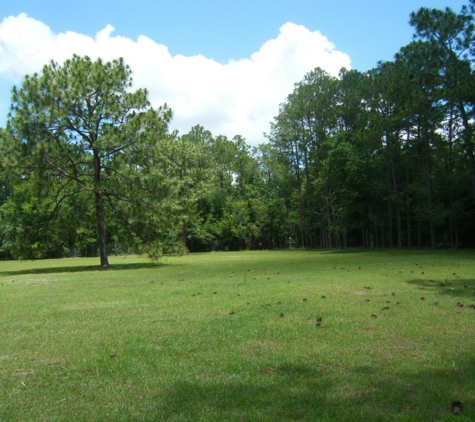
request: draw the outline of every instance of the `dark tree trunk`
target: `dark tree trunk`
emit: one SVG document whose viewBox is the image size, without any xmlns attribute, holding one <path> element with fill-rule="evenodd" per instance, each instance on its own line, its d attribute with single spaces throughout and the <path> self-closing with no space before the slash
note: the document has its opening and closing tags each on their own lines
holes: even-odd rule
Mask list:
<svg viewBox="0 0 475 422">
<path fill-rule="evenodd" d="M 387 145 L 390 177 L 396 202 L 396 213 L 397 247 L 402 249 L 402 231 L 401 218 L 399 198 L 399 194 L 398 185 L 395 168 L 393 152 L 393 145 L 392 141 L 393 137 L 387 133 Z M 392 246 L 392 239 L 391 241 L 391 248 Z"/>
<path fill-rule="evenodd" d="M 346 229 L 344 229 L 342 234 L 343 236 L 343 247 L 345 250 L 348 249 L 348 234 Z"/>
<path fill-rule="evenodd" d="M 105 224 L 103 212 L 102 196 L 102 192 L 95 192 L 96 202 L 96 209 L 97 227 L 99 248 L 100 262 L 101 267 L 108 267 L 109 265 L 107 253 L 107 249 L 105 228 Z"/>
<path fill-rule="evenodd" d="M 327 228 L 324 219 L 321 219 L 320 224 L 321 228 L 320 229 L 320 239 L 321 247 L 326 249 L 328 246 Z"/>
<path fill-rule="evenodd" d="M 108 267 L 109 265 L 107 253 L 107 249 L 105 227 L 105 223 L 103 201 L 103 197 L 101 187 L 101 164 L 99 155 L 96 153 L 94 153 L 94 181 L 95 189 L 94 193 L 95 197 L 95 203 L 96 217 L 98 240 L 99 247 L 100 263 L 101 267 Z"/>
<path fill-rule="evenodd" d="M 475 197 L 475 160 L 473 148 L 473 137 L 469 119 L 465 110 L 465 107 L 461 101 L 459 104 L 459 109 L 461 113 L 464 128 L 466 133 L 465 134 L 466 142 L 465 142 L 467 153 L 469 160 L 469 167 L 472 185 L 472 192 Z"/>
<path fill-rule="evenodd" d="M 420 249 L 422 248 L 422 236 L 421 217 L 419 213 L 416 218 L 417 228 L 417 248 Z M 421 167 L 420 150 L 417 155 L 417 179 L 418 185 L 422 185 Z"/>
<path fill-rule="evenodd" d="M 300 240 L 300 248 L 305 248 L 305 212 L 304 208 L 305 206 L 303 198 L 302 189 L 302 182 L 301 171 L 299 166 L 300 160 L 298 149 L 298 146 L 295 142 L 294 149 L 295 153 L 294 166 L 296 174 L 296 180 L 298 188 L 299 200 L 299 218 Z"/>
<path fill-rule="evenodd" d="M 434 222 L 433 215 L 433 196 L 432 177 L 431 164 L 430 149 L 429 136 L 426 128 L 424 132 L 426 150 L 426 154 L 427 176 L 428 177 L 427 184 L 428 205 L 429 209 L 429 222 L 430 232 L 431 248 L 436 250 L 436 238 Z"/>
<path fill-rule="evenodd" d="M 186 220 L 183 220 L 182 225 L 182 242 L 184 251 L 188 250 L 187 249 L 187 227 Z"/>
<path fill-rule="evenodd" d="M 327 224 L 327 232 L 328 244 L 328 248 L 333 248 L 333 244 L 332 233 L 330 230 L 331 224 L 330 209 L 328 205 L 329 204 L 326 204 L 326 208 Z"/>
<path fill-rule="evenodd" d="M 393 224 L 392 219 L 393 221 L 392 208 L 390 202 L 388 205 L 388 220 L 389 240 L 389 247 L 392 249 L 394 247 L 393 242 Z"/>
<path fill-rule="evenodd" d="M 407 241 L 407 247 L 410 248 L 412 247 L 412 240 L 411 219 L 411 200 L 409 187 L 410 183 L 409 163 L 406 159 L 406 221 Z"/>
<path fill-rule="evenodd" d="M 300 242 L 301 242 L 300 246 L 301 248 L 305 248 L 305 213 L 304 208 L 305 208 L 303 199 L 301 196 L 301 191 L 299 195 L 300 196 L 299 201 L 299 211 L 300 231 Z"/>
</svg>

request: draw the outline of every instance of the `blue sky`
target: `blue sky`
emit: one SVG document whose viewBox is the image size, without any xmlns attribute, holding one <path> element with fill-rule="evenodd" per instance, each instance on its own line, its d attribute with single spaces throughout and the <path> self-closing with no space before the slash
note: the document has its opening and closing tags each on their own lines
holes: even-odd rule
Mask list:
<svg viewBox="0 0 475 422">
<path fill-rule="evenodd" d="M 52 59 L 61 61 L 75 52 L 93 57 L 123 54 L 137 76 L 134 80 L 149 89 L 153 105 L 169 102 L 176 114 L 172 127 L 185 132 L 194 124 L 202 124 L 216 135 L 222 133 L 230 137 L 239 132 L 255 145 L 263 141 L 261 133 L 268 130 L 269 123 L 278 110 L 278 105 L 305 73 L 317 65 L 332 73 L 341 65 L 364 71 L 376 66 L 379 60 L 391 60 L 399 48 L 411 41 L 413 31 L 408 22 L 410 12 L 422 7 L 460 9 L 468 0 L 191 0 L 83 0 L 79 1 L 51 0 L 17 0 L 0 2 L 0 126 L 4 124 L 9 102 L 11 85 L 20 83 L 23 74 L 40 70 L 42 62 Z M 96 36 L 101 30 L 104 34 L 100 39 Z M 103 31 L 109 23 L 113 27 Z"/>
</svg>

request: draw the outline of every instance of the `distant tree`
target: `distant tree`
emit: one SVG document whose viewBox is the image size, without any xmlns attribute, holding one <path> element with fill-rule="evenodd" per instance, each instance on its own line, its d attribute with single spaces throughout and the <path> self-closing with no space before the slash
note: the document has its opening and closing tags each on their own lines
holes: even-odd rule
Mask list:
<svg viewBox="0 0 475 422">
<path fill-rule="evenodd" d="M 177 234 L 168 239 L 178 247 L 178 238 L 180 238 L 181 250 L 186 252 L 189 248 L 188 241 L 202 238 L 203 234 L 200 213 L 201 203 L 209 188 L 210 170 L 209 150 L 208 143 L 211 138 L 211 133 L 198 125 L 191 128 L 190 133 L 180 136 L 174 134 L 161 142 L 157 151 L 157 160 L 153 172 L 166 183 L 167 187 L 171 218 L 168 222 L 169 230 L 173 227 Z"/>
<path fill-rule="evenodd" d="M 318 242 L 315 238 L 316 226 L 319 226 L 316 216 L 317 213 L 329 215 L 327 204 L 319 200 L 315 194 L 313 181 L 317 178 L 320 170 L 319 164 L 326 152 L 326 143 L 337 130 L 339 122 L 338 115 L 339 108 L 338 100 L 339 80 L 321 69 L 317 68 L 305 75 L 302 81 L 295 84 L 295 88 L 280 107 L 279 113 L 274 119 L 269 137 L 272 146 L 280 153 L 282 161 L 287 164 L 288 170 L 287 186 L 291 203 L 289 213 L 299 235 L 295 236 L 296 244 L 301 247 L 312 247 Z M 323 224 L 329 226 L 327 220 Z"/>
<path fill-rule="evenodd" d="M 462 129 L 461 138 L 467 155 L 471 176 L 472 192 L 475 197 L 475 129 L 474 125 L 475 109 L 475 74 L 473 68 L 475 57 L 475 0 L 470 0 L 469 6 L 464 6 L 459 14 L 448 8 L 444 10 L 423 8 L 411 14 L 410 24 L 415 28 L 415 37 L 418 41 L 418 58 L 420 62 L 426 61 L 419 71 L 426 79 L 430 79 L 437 89 L 438 93 L 438 105 L 447 111 L 450 107 L 454 112 L 452 119 L 459 119 Z"/>
</svg>

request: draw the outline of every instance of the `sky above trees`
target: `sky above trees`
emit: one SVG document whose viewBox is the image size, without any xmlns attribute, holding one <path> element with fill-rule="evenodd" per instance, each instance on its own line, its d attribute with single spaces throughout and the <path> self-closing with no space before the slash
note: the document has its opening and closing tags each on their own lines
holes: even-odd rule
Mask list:
<svg viewBox="0 0 475 422">
<path fill-rule="evenodd" d="M 262 132 L 269 132 L 269 123 L 278 113 L 278 107 L 307 72 L 318 66 L 335 76 L 343 66 L 363 71 L 376 66 L 379 60 L 391 60 L 400 47 L 410 42 L 413 31 L 408 22 L 410 12 L 422 7 L 444 8 L 448 6 L 458 12 L 466 0 L 403 0 L 396 2 L 373 0 L 306 1 L 302 0 L 218 1 L 167 0 L 155 1 L 86 1 L 73 3 L 50 0 L 38 1 L 19 0 L 0 5 L 0 126 L 4 125 L 10 102 L 11 85 L 20 83 L 24 75 L 40 71 L 42 66 L 52 59 L 60 63 L 76 54 L 112 60 L 121 56 L 132 69 L 135 88 L 148 88 L 150 101 L 155 106 L 167 103 L 175 113 L 170 127 L 186 134 L 196 123 L 202 125 L 215 135 L 222 134 L 231 137 L 240 133 L 250 145 L 265 142 Z"/>
</svg>

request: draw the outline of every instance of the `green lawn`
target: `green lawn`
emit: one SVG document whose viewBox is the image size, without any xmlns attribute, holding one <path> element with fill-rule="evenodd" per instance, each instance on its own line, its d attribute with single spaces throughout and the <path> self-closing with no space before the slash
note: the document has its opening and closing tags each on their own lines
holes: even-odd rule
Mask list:
<svg viewBox="0 0 475 422">
<path fill-rule="evenodd" d="M 158 265 L 138 257 L 111 257 L 112 268 L 100 271 L 97 258 L 12 262 L 0 262 L 0 421 L 352 421 L 475 421 L 475 251 L 419 251 L 331 252 L 287 250 L 279 251 L 214 253 L 164 258 Z M 458 400 L 464 404 L 459 415 L 451 413 L 451 403 Z"/>
</svg>

